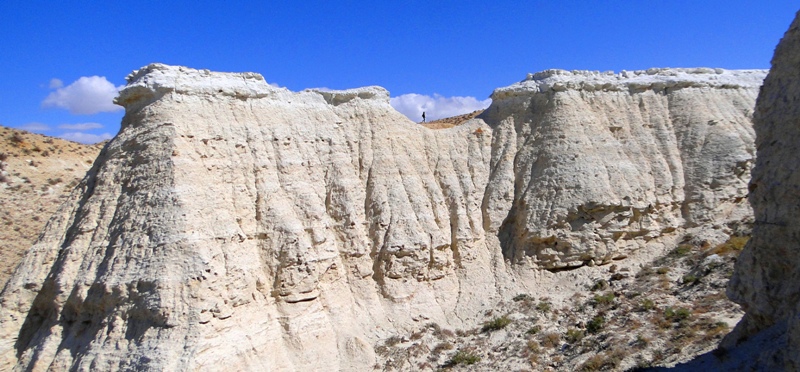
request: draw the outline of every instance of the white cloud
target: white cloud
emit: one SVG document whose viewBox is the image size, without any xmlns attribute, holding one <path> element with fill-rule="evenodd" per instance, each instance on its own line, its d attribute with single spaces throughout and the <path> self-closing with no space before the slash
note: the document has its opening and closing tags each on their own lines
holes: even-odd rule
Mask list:
<svg viewBox="0 0 800 372">
<path fill-rule="evenodd" d="M 57 127 L 63 129 L 69 130 L 82 131 L 102 128 L 103 126 L 102 124 L 90 122 L 90 123 L 67 124 L 62 124 Z"/>
<path fill-rule="evenodd" d="M 63 86 L 63 81 L 59 79 L 55 78 L 54 78 L 50 80 L 49 84 L 49 88 L 51 89 L 55 89 L 62 88 Z"/>
<path fill-rule="evenodd" d="M 113 138 L 113 136 L 109 133 L 104 133 L 99 135 L 87 133 L 79 132 L 69 132 L 59 135 L 58 137 L 71 141 L 81 143 L 88 144 L 92 144 L 96 143 Z"/>
<path fill-rule="evenodd" d="M 52 129 L 47 125 L 42 123 L 36 122 L 30 122 L 32 123 L 27 123 L 18 127 L 20 129 L 32 132 L 44 132 L 49 131 Z"/>
<path fill-rule="evenodd" d="M 101 112 L 112 112 L 124 109 L 114 104 L 113 101 L 121 87 L 116 87 L 104 77 L 94 76 L 89 77 L 82 77 L 66 87 L 60 87 L 48 95 L 42 103 L 43 107 L 56 107 L 69 110 L 73 114 L 95 114 Z"/>
<path fill-rule="evenodd" d="M 390 98 L 390 104 L 398 111 L 408 117 L 413 121 L 418 122 L 422 120 L 422 113 L 425 112 L 427 121 L 430 121 L 460 115 L 487 108 L 491 104 L 491 99 L 479 100 L 474 97 L 467 96 L 467 97 L 456 96 L 450 97 L 444 97 L 438 94 L 432 96 L 410 93 Z"/>
</svg>

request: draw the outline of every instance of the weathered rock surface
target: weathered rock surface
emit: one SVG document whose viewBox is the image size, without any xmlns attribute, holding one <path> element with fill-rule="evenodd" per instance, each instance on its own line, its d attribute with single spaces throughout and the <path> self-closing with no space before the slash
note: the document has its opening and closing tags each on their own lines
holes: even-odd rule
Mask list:
<svg viewBox="0 0 800 372">
<path fill-rule="evenodd" d="M 759 369 L 782 368 L 789 370 L 800 369 L 800 277 L 800 208 L 800 174 L 796 171 L 800 163 L 800 45 L 800 15 L 798 15 L 775 50 L 771 69 L 758 98 L 754 120 L 756 133 L 757 161 L 752 173 L 749 198 L 754 210 L 755 218 L 752 238 L 740 257 L 728 288 L 728 297 L 742 305 L 746 312 L 742 321 L 726 340 L 726 346 L 733 347 L 739 342 L 760 332 L 778 334 L 782 340 L 773 344 L 774 348 L 765 348 L 759 358 L 750 362 Z"/>
<path fill-rule="evenodd" d="M 708 239 L 723 239 L 752 213 L 744 199 L 754 151 L 750 114 L 764 72 L 699 69 L 658 69 L 613 75 L 587 72 L 545 71 L 493 94 L 493 105 L 477 119 L 446 130 L 431 130 L 414 124 L 389 106 L 387 91 L 378 87 L 328 92 L 310 90 L 297 93 L 267 85 L 260 75 L 218 73 L 154 64 L 133 73 L 117 101 L 127 109 L 119 135 L 107 145 L 71 200 L 57 212 L 3 291 L 0 304 L 0 368 L 100 370 L 229 369 L 364 370 L 375 365 L 374 343 L 398 330 L 410 330 L 421 318 L 451 326 L 474 325 L 480 312 L 521 289 L 566 292 L 567 268 L 587 269 L 617 259 L 620 266 L 635 264 L 634 256 L 663 249 L 687 228 L 707 226 Z"/>
<path fill-rule="evenodd" d="M 531 260 L 541 267 L 556 269 L 619 259 L 640 248 L 650 240 L 679 228 L 709 223 L 721 225 L 748 217 L 751 212 L 743 201 L 748 174 L 754 156 L 753 135 L 750 119 L 757 90 L 764 75 L 763 71 L 730 71 L 706 69 L 652 69 L 631 73 L 611 74 L 552 70 L 530 75 L 526 81 L 494 91 L 492 105 L 482 116 L 493 128 L 491 172 L 484 199 L 484 224 L 489 233 L 499 233 L 505 257 L 512 261 Z"/>
</svg>

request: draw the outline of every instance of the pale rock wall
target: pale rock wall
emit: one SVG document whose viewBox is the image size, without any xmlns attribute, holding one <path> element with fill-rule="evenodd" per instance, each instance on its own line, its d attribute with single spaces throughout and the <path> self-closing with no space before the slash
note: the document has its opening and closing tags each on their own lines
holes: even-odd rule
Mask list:
<svg viewBox="0 0 800 372">
<path fill-rule="evenodd" d="M 530 75 L 526 81 L 494 91 L 492 105 L 481 117 L 493 126 L 492 175 L 487 186 L 485 228 L 492 233 L 499 233 L 505 257 L 515 261 L 530 259 L 540 267 L 557 269 L 623 258 L 650 240 L 679 228 L 711 223 L 719 226 L 747 218 L 751 213 L 744 199 L 750 167 L 754 157 L 753 134 L 750 117 L 764 71 L 753 70 L 733 71 L 702 69 L 653 69 L 619 74 L 552 70 Z"/>
<path fill-rule="evenodd" d="M 566 277 L 540 270 L 591 265 L 635 254 L 643 247 L 666 247 L 684 228 L 702 224 L 723 232 L 750 213 L 743 199 L 753 150 L 749 115 L 763 71 L 690 70 L 652 70 L 614 75 L 584 72 L 549 71 L 494 93 L 492 106 L 479 118 L 454 128 L 436 131 L 416 125 L 390 107 L 386 90 L 376 87 L 330 92 L 312 91 L 293 92 L 269 86 L 260 75 L 220 73 L 154 64 L 133 73 L 117 101 L 127 108 L 119 135 L 107 145 L 83 182 L 50 222 L 0 296 L 0 369 L 149 370 L 370 370 L 377 360 L 373 348 L 378 340 L 429 321 L 453 327 L 475 326 L 480 313 L 501 299 L 526 291 L 558 289 Z"/>
<path fill-rule="evenodd" d="M 800 12 L 775 50 L 771 69 L 758 98 L 754 121 L 756 133 L 757 160 L 752 172 L 749 200 L 754 210 L 755 219 L 752 236 L 736 263 L 735 271 L 728 288 L 728 296 L 743 307 L 746 312 L 742 320 L 724 342 L 727 347 L 733 347 L 738 343 L 760 332 L 775 332 L 776 327 L 783 338 L 787 337 L 788 347 L 765 348 L 759 360 L 751 361 L 755 368 L 762 370 L 779 368 L 795 371 L 800 369 L 800 276 L 800 181 L 797 169 L 800 164 L 800 47 Z"/>
</svg>

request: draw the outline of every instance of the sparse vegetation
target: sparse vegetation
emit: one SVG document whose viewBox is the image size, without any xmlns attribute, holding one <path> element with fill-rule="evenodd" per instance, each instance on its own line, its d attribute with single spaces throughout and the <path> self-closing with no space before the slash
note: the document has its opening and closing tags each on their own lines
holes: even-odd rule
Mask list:
<svg viewBox="0 0 800 372">
<path fill-rule="evenodd" d="M 743 249 L 750 238 L 750 236 L 731 236 L 726 242 L 714 247 L 711 251 L 707 252 L 707 255 L 717 254 L 720 255 L 733 255 L 737 256 Z"/>
<path fill-rule="evenodd" d="M 672 251 L 670 255 L 680 257 L 687 255 L 693 250 L 693 246 L 689 244 L 680 244 L 677 248 Z"/>
<path fill-rule="evenodd" d="M 589 321 L 586 326 L 587 332 L 594 334 L 600 332 L 598 331 L 602 330 L 605 323 L 605 319 L 602 315 L 598 315 L 594 317 Z"/>
<path fill-rule="evenodd" d="M 544 334 L 541 341 L 542 346 L 550 348 L 554 348 L 559 345 L 561 340 L 561 336 L 557 333 L 553 332 L 549 332 Z"/>
<path fill-rule="evenodd" d="M 385 341 L 385 345 L 388 346 L 394 346 L 402 342 L 402 338 L 396 335 L 390 337 Z"/>
<path fill-rule="evenodd" d="M 543 313 L 547 313 L 551 311 L 551 303 L 546 301 L 542 301 L 537 304 L 536 309 L 537 310 Z"/>
<path fill-rule="evenodd" d="M 527 294 L 519 294 L 513 298 L 513 301 L 518 302 L 532 298 Z"/>
<path fill-rule="evenodd" d="M 596 295 L 594 296 L 594 300 L 595 306 L 607 306 L 612 305 L 615 299 L 615 295 L 612 291 L 602 295 Z"/>
<path fill-rule="evenodd" d="M 433 352 L 433 353 L 438 354 L 444 351 L 451 350 L 455 347 L 454 346 L 453 344 L 449 342 L 440 342 L 434 347 Z"/>
<path fill-rule="evenodd" d="M 696 276 L 692 274 L 685 274 L 682 279 L 682 283 L 685 285 L 689 285 L 696 284 L 698 283 L 700 279 Z"/>
<path fill-rule="evenodd" d="M 23 137 L 18 133 L 13 133 L 8 139 L 12 144 L 13 145 L 18 147 L 22 145 L 24 141 Z"/>
<path fill-rule="evenodd" d="M 688 309 L 684 308 L 680 308 L 674 309 L 671 307 L 667 307 L 664 311 L 664 315 L 665 319 L 674 322 L 680 322 L 688 319 L 691 317 L 691 313 Z"/>
<path fill-rule="evenodd" d="M 466 365 L 471 365 L 479 362 L 481 359 L 480 357 L 472 353 L 467 351 L 463 351 L 459 350 L 453 356 L 450 360 L 448 364 L 453 365 L 457 365 L 461 364 Z"/>
<path fill-rule="evenodd" d="M 565 341 L 571 344 L 572 344 L 576 343 L 584 338 L 584 331 L 574 328 L 569 328 L 566 333 L 565 336 Z"/>
<path fill-rule="evenodd" d="M 604 290 L 608 288 L 608 283 L 606 280 L 602 279 L 597 281 L 596 281 L 592 287 L 591 286 L 591 291 L 595 291 Z"/>
<path fill-rule="evenodd" d="M 506 316 L 502 316 L 493 319 L 484 325 L 482 329 L 483 332 L 489 332 L 499 330 L 504 328 L 511 324 L 511 320 Z"/>
</svg>

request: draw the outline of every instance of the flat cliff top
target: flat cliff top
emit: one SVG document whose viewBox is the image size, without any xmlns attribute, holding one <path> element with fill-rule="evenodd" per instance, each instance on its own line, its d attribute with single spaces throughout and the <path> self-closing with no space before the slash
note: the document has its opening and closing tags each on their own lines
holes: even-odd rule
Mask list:
<svg viewBox="0 0 800 372">
<path fill-rule="evenodd" d="M 295 93 L 283 88 L 267 83 L 261 74 L 250 72 L 235 73 L 227 72 L 215 72 L 205 69 L 195 69 L 182 66 L 174 66 L 157 63 L 153 63 L 133 72 L 126 77 L 127 83 L 126 87 L 121 90 L 115 102 L 127 108 L 138 102 L 146 102 L 169 92 L 197 95 L 216 95 L 236 97 L 241 99 L 260 98 L 277 95 L 290 95 Z M 374 86 L 343 90 L 323 90 L 307 89 L 305 93 L 311 92 L 322 95 L 331 105 L 345 102 L 354 97 L 367 98 L 377 98 L 388 102 L 389 96 L 388 92 L 383 88 Z"/>
<path fill-rule="evenodd" d="M 492 95 L 493 99 L 520 94 L 539 93 L 550 91 L 580 90 L 589 91 L 626 91 L 661 90 L 669 88 L 677 89 L 689 87 L 729 88 L 756 88 L 760 87 L 769 70 L 729 70 L 718 68 L 652 68 L 647 70 L 623 71 L 616 73 L 612 71 L 603 72 L 597 71 L 575 70 L 571 71 L 556 69 L 552 69 L 530 74 L 522 81 L 506 87 L 496 89 Z"/>
</svg>

